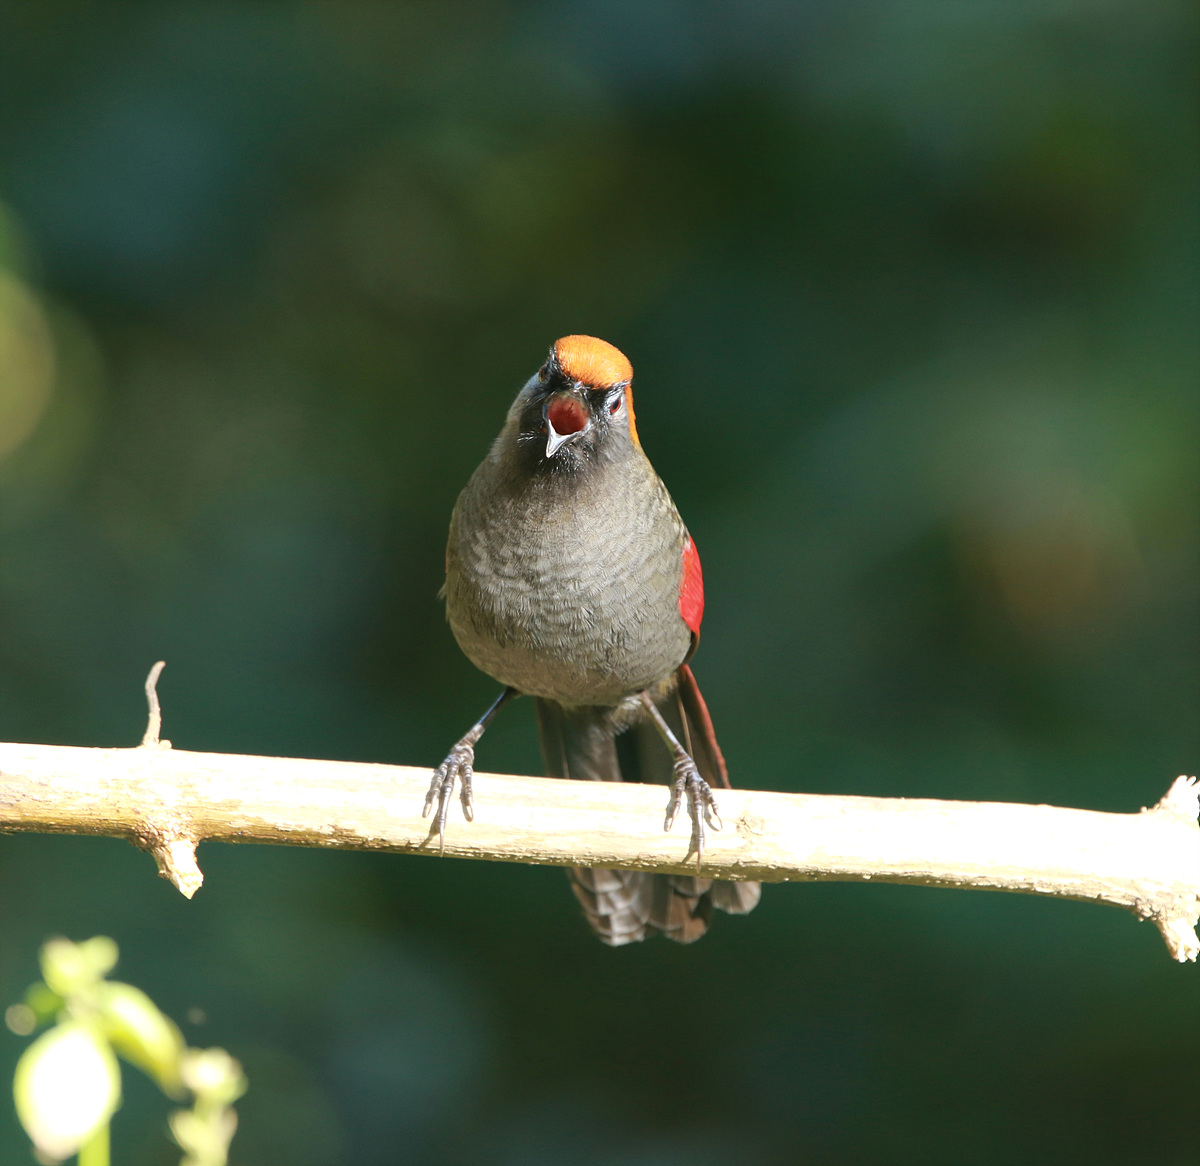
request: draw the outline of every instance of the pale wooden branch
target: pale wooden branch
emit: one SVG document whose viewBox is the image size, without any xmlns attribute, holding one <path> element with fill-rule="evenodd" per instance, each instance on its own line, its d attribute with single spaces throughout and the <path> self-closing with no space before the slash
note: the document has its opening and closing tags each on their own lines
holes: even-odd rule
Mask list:
<svg viewBox="0 0 1200 1166">
<path fill-rule="evenodd" d="M 470 823 L 456 819 L 444 846 L 448 856 L 544 864 L 639 869 L 765 881 L 877 881 L 1032 893 L 1119 905 L 1156 922 L 1174 959 L 1193 962 L 1200 953 L 1195 927 L 1200 915 L 1200 799 L 1196 778 L 1180 776 L 1157 805 L 1138 814 L 1115 814 L 1037 805 L 720 791 L 721 812 L 728 828 L 709 834 L 701 868 L 693 863 L 695 837 L 662 829 L 665 790 L 652 786 L 476 774 L 481 812 Z M 199 840 L 269 843 L 436 854 L 435 830 L 423 817 L 430 769 L 177 751 L 160 738 L 161 714 L 156 685 L 164 665 L 160 660 L 146 678 L 148 724 L 140 747 L 122 750 L 0 743 L 0 831 L 98 834 L 125 838 L 154 855 L 160 873 L 190 899 L 204 882 L 194 854 Z"/>
<path fill-rule="evenodd" d="M 794 794 L 739 790 L 718 793 L 725 829 L 709 832 L 702 865 L 705 875 L 766 881 L 857 880 L 1015 891 L 1114 904 L 1156 922 L 1174 959 L 1195 960 L 1200 949 L 1194 929 L 1200 912 L 1200 836 L 1196 780 L 1180 777 L 1157 806 L 1132 815 L 1045 806 Z M 154 854 L 161 872 L 189 898 L 202 883 L 194 852 L 198 840 L 270 843 L 437 854 L 437 842 L 421 813 L 431 770 L 422 768 L 188 752 L 153 743 L 128 750 L 0 743 L 0 830 L 124 836 Z M 663 832 L 667 790 L 658 787 L 477 774 L 475 822 L 452 815 L 446 839 L 447 856 L 535 863 L 696 872 L 685 823 Z"/>
</svg>

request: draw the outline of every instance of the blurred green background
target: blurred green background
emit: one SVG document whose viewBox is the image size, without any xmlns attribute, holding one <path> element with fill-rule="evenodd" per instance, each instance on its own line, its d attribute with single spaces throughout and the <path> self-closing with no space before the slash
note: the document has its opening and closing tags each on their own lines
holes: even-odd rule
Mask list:
<svg viewBox="0 0 1200 1166">
<path fill-rule="evenodd" d="M 1128 812 L 1153 802 L 1198 759 L 1197 512 L 1197 7 L 1167 0 L 937 3 L 903 0 L 131 4 L 110 2 L 0 5 L 0 739 L 87 745 L 136 744 L 144 724 L 142 678 L 163 657 L 164 733 L 182 748 L 434 765 L 496 690 L 457 652 L 436 600 L 448 512 L 518 388 L 559 334 L 588 331 L 619 344 L 636 368 L 640 433 L 704 553 L 709 605 L 698 669 L 737 785 L 784 790 L 1049 802 Z M 210 845 L 200 848 L 208 883 L 191 904 L 154 876 L 150 858 L 113 839 L 0 838 L 0 1001 L 19 998 L 47 934 L 113 934 L 123 950 L 120 971 L 187 1025 L 190 1043 L 228 1046 L 250 1077 L 236 1163 L 709 1166 L 1194 1162 L 1200 970 L 1172 965 L 1155 930 L 1111 909 L 1015 897 L 876 886 L 772 886 L 749 918 L 721 918 L 700 945 L 605 949 L 590 937 L 560 871 L 433 859 Z M 136 1086 L 113 1128 L 118 1162 L 175 1162 L 152 1090 Z M 532 710 L 515 708 L 482 743 L 482 769 L 537 772 Z M 0 1160 L 28 1160 L 14 1118 L 3 1117 Z M 3 1033 L 2 1077 L 25 1043 Z"/>
</svg>

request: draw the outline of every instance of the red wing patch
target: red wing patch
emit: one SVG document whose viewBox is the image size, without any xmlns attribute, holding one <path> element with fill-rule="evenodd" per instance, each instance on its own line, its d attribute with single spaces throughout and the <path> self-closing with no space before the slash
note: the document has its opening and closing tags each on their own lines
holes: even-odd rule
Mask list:
<svg viewBox="0 0 1200 1166">
<path fill-rule="evenodd" d="M 702 572 L 700 559 L 693 540 L 688 536 L 683 552 L 683 566 L 678 599 L 679 611 L 685 623 L 695 636 L 699 634 L 704 608 L 704 594 Z"/>
</svg>

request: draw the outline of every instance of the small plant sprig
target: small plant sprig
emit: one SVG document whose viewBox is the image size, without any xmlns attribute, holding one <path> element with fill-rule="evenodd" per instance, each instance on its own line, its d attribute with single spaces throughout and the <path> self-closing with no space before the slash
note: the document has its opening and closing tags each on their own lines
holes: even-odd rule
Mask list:
<svg viewBox="0 0 1200 1166">
<path fill-rule="evenodd" d="M 10 1006 L 4 1015 L 8 1028 L 19 1035 L 30 1035 L 42 1024 L 52 1025 L 21 1054 L 13 1081 L 17 1113 L 40 1162 L 53 1165 L 78 1154 L 78 1166 L 109 1166 L 109 1123 L 122 1098 L 118 1056 L 142 1070 L 172 1099 L 192 1098 L 192 1108 L 175 1110 L 169 1117 L 172 1136 L 185 1153 L 180 1166 L 225 1166 L 237 1119 L 232 1105 L 248 1087 L 239 1063 L 221 1049 L 189 1049 L 176 1025 L 159 1010 L 145 993 L 130 985 L 104 978 L 117 965 L 118 947 L 111 938 L 99 936 L 78 944 L 58 937 L 45 943 L 39 956 L 44 980 L 31 986 L 21 1003 Z"/>
</svg>

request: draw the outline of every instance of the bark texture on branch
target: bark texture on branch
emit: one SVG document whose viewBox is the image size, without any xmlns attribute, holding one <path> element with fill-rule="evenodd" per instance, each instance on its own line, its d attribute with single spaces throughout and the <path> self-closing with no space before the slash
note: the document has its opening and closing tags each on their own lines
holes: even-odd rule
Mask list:
<svg viewBox="0 0 1200 1166">
<path fill-rule="evenodd" d="M 1194 928 L 1200 915 L 1200 836 L 1196 780 L 1180 777 L 1157 806 L 1131 815 L 1031 805 L 774 793 L 748 790 L 718 791 L 724 830 L 707 833 L 703 874 L 766 881 L 809 880 L 882 881 L 1023 892 L 1115 904 L 1157 924 L 1174 959 L 1195 961 L 1200 949 Z M 0 831 L 100 834 L 127 838 L 153 854 L 162 873 L 190 898 L 203 881 L 194 854 L 198 841 L 255 842 L 437 854 L 437 840 L 421 813 L 431 769 L 177 751 L 149 736 L 143 747 L 122 750 L 0 743 Z M 445 838 L 447 856 L 520 862 L 696 872 L 686 820 L 663 832 L 666 788 L 478 773 L 474 822 L 452 815 Z"/>
</svg>

